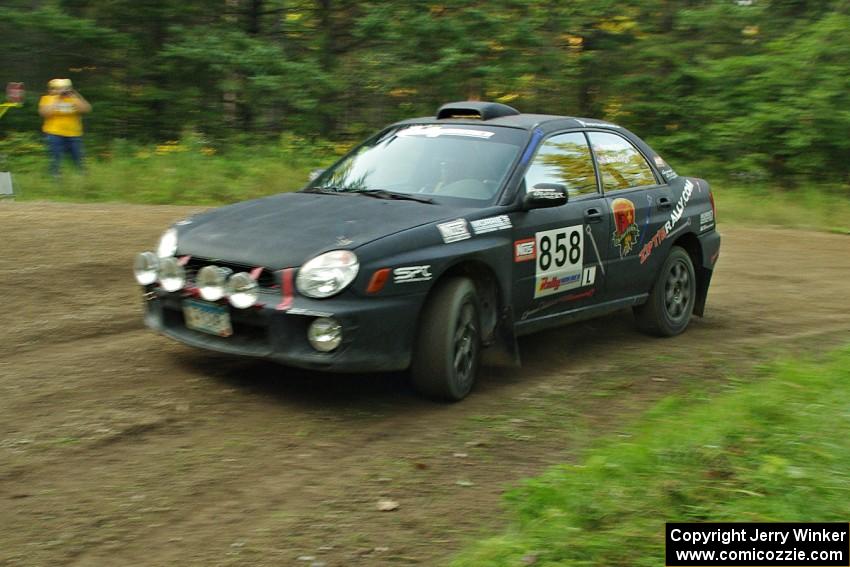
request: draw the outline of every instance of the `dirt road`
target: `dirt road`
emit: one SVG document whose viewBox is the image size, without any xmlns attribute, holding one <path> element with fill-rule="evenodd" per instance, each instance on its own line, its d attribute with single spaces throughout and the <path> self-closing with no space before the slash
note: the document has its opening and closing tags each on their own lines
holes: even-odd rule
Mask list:
<svg viewBox="0 0 850 567">
<path fill-rule="evenodd" d="M 372 565 L 441 564 L 468 540 L 503 526 L 499 496 L 506 487 L 552 463 L 567 460 L 598 434 L 614 432 L 651 401 L 695 382 L 717 383 L 728 370 L 746 371 L 753 363 L 782 353 L 816 351 L 850 340 L 850 257 L 847 236 L 773 229 L 727 228 L 705 319 L 697 320 L 685 335 L 664 341 L 636 334 L 628 312 L 573 327 L 528 337 L 522 340 L 523 369 L 486 369 L 479 389 L 460 405 L 437 405 L 417 398 L 398 375 L 368 376 L 323 375 L 211 355 L 179 345 L 142 328 L 139 290 L 131 280 L 133 254 L 153 246 L 163 227 L 191 212 L 190 208 L 26 203 L 0 203 L 0 296 L 4 302 L 0 340 L 0 565 Z M 376 511 L 381 498 L 399 503 L 395 512 Z"/>
</svg>

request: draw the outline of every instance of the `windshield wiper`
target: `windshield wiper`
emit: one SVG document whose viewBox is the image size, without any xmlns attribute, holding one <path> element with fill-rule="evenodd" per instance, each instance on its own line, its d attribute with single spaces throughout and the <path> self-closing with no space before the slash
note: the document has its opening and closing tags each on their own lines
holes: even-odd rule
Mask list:
<svg viewBox="0 0 850 567">
<path fill-rule="evenodd" d="M 346 191 L 344 188 L 333 186 L 327 186 L 323 187 L 313 187 L 302 190 L 302 192 L 307 193 L 330 194 L 342 194 Z"/>
<path fill-rule="evenodd" d="M 423 203 L 432 204 L 433 200 L 429 198 L 412 195 L 412 194 L 396 192 L 380 189 L 366 189 L 353 191 L 355 193 L 364 195 L 376 198 L 396 200 L 409 200 Z"/>
</svg>

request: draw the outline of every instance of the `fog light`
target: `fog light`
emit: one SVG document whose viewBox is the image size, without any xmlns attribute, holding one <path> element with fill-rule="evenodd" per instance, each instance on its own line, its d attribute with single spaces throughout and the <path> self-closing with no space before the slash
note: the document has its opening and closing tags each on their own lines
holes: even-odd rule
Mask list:
<svg viewBox="0 0 850 567">
<path fill-rule="evenodd" d="M 175 292 L 183 288 L 186 280 L 186 275 L 184 267 L 180 264 L 177 258 L 171 257 L 160 259 L 159 276 L 159 282 L 163 289 L 168 292 Z"/>
<path fill-rule="evenodd" d="M 254 279 L 246 272 L 241 272 L 231 276 L 227 282 L 226 293 L 231 304 L 235 307 L 241 309 L 245 309 L 252 306 L 257 302 L 258 296 L 258 285 Z"/>
<path fill-rule="evenodd" d="M 338 347 L 342 340 L 342 328 L 339 322 L 332 318 L 321 317 L 314 320 L 311 324 L 308 330 L 308 339 L 312 347 L 321 352 L 328 352 L 332 351 Z"/>
<path fill-rule="evenodd" d="M 196 281 L 196 285 L 199 289 L 200 294 L 202 298 L 208 301 L 216 301 L 224 297 L 226 281 L 231 272 L 229 269 L 213 265 L 209 265 L 200 269 L 197 275 Z"/>
<path fill-rule="evenodd" d="M 148 285 L 153 284 L 156 280 L 158 275 L 159 261 L 157 255 L 152 252 L 143 252 L 136 256 L 134 264 L 134 275 L 137 282 L 141 285 Z"/>
</svg>

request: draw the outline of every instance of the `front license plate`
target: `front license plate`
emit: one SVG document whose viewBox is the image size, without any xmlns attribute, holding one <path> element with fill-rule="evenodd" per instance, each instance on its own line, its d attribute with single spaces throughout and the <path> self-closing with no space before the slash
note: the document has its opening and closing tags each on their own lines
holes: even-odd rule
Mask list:
<svg viewBox="0 0 850 567">
<path fill-rule="evenodd" d="M 216 304 L 201 301 L 191 300 L 185 300 L 183 303 L 183 310 L 186 326 L 191 329 L 202 332 L 222 337 L 227 337 L 233 334 L 231 322 L 227 308 Z"/>
</svg>

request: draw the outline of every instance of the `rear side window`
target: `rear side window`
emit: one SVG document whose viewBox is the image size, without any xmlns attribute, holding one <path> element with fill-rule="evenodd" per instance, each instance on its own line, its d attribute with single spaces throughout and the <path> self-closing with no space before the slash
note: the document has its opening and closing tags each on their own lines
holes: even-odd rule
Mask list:
<svg viewBox="0 0 850 567">
<path fill-rule="evenodd" d="M 528 170 L 525 177 L 526 187 L 531 188 L 540 183 L 560 184 L 565 186 L 570 197 L 578 196 L 597 192 L 597 183 L 590 151 L 584 134 L 580 132 L 576 132 L 552 136 L 543 142 Z"/>
<path fill-rule="evenodd" d="M 589 132 L 588 134 L 595 154 L 603 186 L 606 191 L 613 191 L 635 187 L 655 185 L 657 182 L 651 169 L 645 158 L 630 142 L 618 135 L 605 132 Z"/>
</svg>

